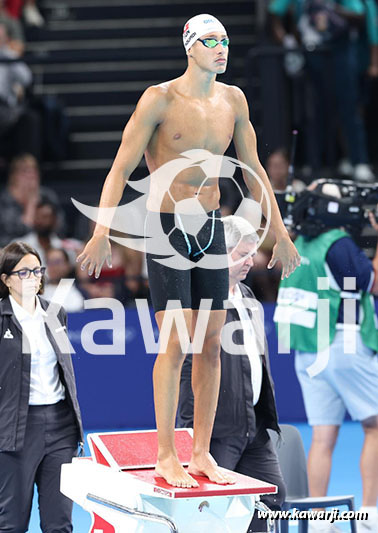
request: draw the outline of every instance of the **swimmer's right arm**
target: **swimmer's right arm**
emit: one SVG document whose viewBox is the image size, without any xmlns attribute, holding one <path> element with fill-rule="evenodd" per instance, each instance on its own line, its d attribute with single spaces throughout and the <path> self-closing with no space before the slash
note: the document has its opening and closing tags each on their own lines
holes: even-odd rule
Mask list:
<svg viewBox="0 0 378 533">
<path fill-rule="evenodd" d="M 131 174 L 138 165 L 157 126 L 162 121 L 166 102 L 166 95 L 164 89 L 159 86 L 152 86 L 147 89 L 140 99 L 134 112 L 126 125 L 122 136 L 122 140 L 111 168 L 107 176 L 102 189 L 99 208 L 117 207 L 120 202 L 124 189 Z M 109 241 L 109 227 L 101 225 L 98 221 L 92 237 L 88 242 L 81 254 L 77 257 L 77 261 L 81 263 L 81 267 L 84 271 L 88 266 L 88 274 L 92 275 L 95 271 L 95 277 L 99 277 L 103 265 L 106 260 L 111 267 L 111 249 Z"/>
</svg>

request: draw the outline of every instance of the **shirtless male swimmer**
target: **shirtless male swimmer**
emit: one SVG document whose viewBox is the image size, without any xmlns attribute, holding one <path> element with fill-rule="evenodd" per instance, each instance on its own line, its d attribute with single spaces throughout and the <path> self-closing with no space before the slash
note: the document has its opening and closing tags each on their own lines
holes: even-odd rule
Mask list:
<svg viewBox="0 0 378 533">
<path fill-rule="evenodd" d="M 114 207 L 118 205 L 129 177 L 140 161 L 144 154 L 150 173 L 169 161 L 179 158 L 182 152 L 192 149 L 203 149 L 217 155 L 223 155 L 233 139 L 239 160 L 254 170 L 261 179 L 269 195 L 272 210 L 271 223 L 276 239 L 269 269 L 279 260 L 282 265 L 282 277 L 289 276 L 300 263 L 300 258 L 283 224 L 269 180 L 258 158 L 255 132 L 250 122 L 247 101 L 241 89 L 215 81 L 216 76 L 226 71 L 229 42 L 225 28 L 214 16 L 202 14 L 192 18 L 185 24 L 183 38 L 188 60 L 187 70 L 178 78 L 149 88 L 144 92 L 124 130 L 120 147 L 104 184 L 100 201 L 100 208 Z M 150 287 L 157 325 L 161 328 L 167 300 L 180 300 L 189 332 L 194 332 L 201 298 L 213 298 L 202 354 L 193 355 L 192 379 L 195 402 L 193 447 L 191 460 L 187 472 L 178 460 L 174 442 L 174 433 L 181 369 L 186 354 L 182 352 L 176 328 L 172 328 L 166 352 L 157 356 L 153 372 L 154 399 L 158 438 L 158 453 L 156 473 L 174 487 L 197 487 L 198 483 L 190 474 L 207 476 L 211 481 L 220 484 L 234 483 L 234 479 L 219 467 L 209 453 L 209 449 L 220 384 L 220 336 L 226 313 L 222 302 L 228 299 L 228 268 L 213 270 L 196 267 L 189 270 L 177 270 L 160 264 L 147 254 Z M 204 226 L 200 250 L 195 250 L 187 235 L 177 230 L 172 235 L 177 250 L 191 259 L 195 256 L 200 257 L 205 247 L 208 253 L 226 253 L 223 228 L 219 213 L 219 201 L 220 195 L 218 179 L 213 179 L 201 187 L 203 177 L 197 167 L 188 169 L 178 174 L 172 185 L 175 199 L 198 198 L 206 212 L 212 212 L 213 220 Z M 78 258 L 82 268 L 98 277 L 105 261 L 111 263 L 111 249 L 109 241 L 109 229 L 97 223 L 93 235 Z M 174 216 L 174 205 L 167 193 L 160 208 L 161 224 L 169 230 Z M 254 198 L 261 198 L 261 186 L 253 176 L 244 175 L 244 180 Z M 266 215 L 266 204 L 262 210 Z"/>
</svg>

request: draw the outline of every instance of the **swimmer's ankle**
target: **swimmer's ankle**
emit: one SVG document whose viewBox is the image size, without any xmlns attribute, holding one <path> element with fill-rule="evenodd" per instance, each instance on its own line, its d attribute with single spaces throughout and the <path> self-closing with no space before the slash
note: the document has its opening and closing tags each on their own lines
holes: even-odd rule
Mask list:
<svg viewBox="0 0 378 533">
<path fill-rule="evenodd" d="M 172 460 L 177 460 L 179 463 L 179 461 L 176 450 L 169 448 L 171 449 L 158 450 L 157 458 L 157 462 L 164 462 Z"/>
</svg>

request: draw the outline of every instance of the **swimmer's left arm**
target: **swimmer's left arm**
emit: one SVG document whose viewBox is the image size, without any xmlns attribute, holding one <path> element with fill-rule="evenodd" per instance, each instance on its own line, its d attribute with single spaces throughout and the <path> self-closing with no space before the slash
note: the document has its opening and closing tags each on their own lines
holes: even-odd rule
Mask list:
<svg viewBox="0 0 378 533">
<path fill-rule="evenodd" d="M 238 159 L 252 169 L 260 178 L 266 190 L 271 208 L 271 226 L 276 238 L 276 243 L 273 249 L 273 253 L 268 268 L 272 268 L 280 260 L 282 264 L 282 279 L 290 275 L 300 263 L 300 257 L 284 226 L 271 184 L 265 170 L 261 164 L 257 151 L 257 141 L 255 132 L 249 118 L 249 111 L 246 99 L 242 91 L 236 87 L 230 87 L 232 99 L 235 111 L 235 126 L 233 139 Z M 258 180 L 247 171 L 243 171 L 243 178 L 250 192 L 255 199 L 259 201 L 263 197 L 262 206 L 263 213 L 267 218 L 268 208 L 266 197 L 262 194 L 262 188 Z"/>
</svg>

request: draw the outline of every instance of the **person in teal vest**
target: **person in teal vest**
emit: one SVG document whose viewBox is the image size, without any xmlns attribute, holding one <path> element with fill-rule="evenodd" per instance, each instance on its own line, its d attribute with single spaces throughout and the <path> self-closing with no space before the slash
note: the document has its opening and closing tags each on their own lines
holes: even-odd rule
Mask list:
<svg viewBox="0 0 378 533">
<path fill-rule="evenodd" d="M 344 229 L 330 229 L 313 238 L 301 235 L 294 241 L 301 256 L 301 268 L 296 270 L 290 278 L 281 281 L 274 318 L 278 324 L 281 352 L 283 347 L 295 349 L 295 368 L 301 387 L 308 421 L 313 429 L 312 441 L 308 459 L 309 486 L 311 496 L 326 496 L 332 464 L 332 455 L 340 427 L 347 410 L 353 419 L 361 422 L 364 433 L 364 442 L 360 462 L 363 491 L 362 509 L 369 513 L 369 520 L 358 522 L 358 531 L 369 533 L 378 532 L 378 513 L 377 509 L 378 485 L 378 322 L 374 306 L 374 295 L 378 295 L 378 244 L 374 260 L 370 261 Z M 318 520 L 310 522 L 310 530 L 335 531 L 339 529 L 333 524 Z M 378 224 L 372 215 L 371 222 L 378 233 Z"/>
</svg>

